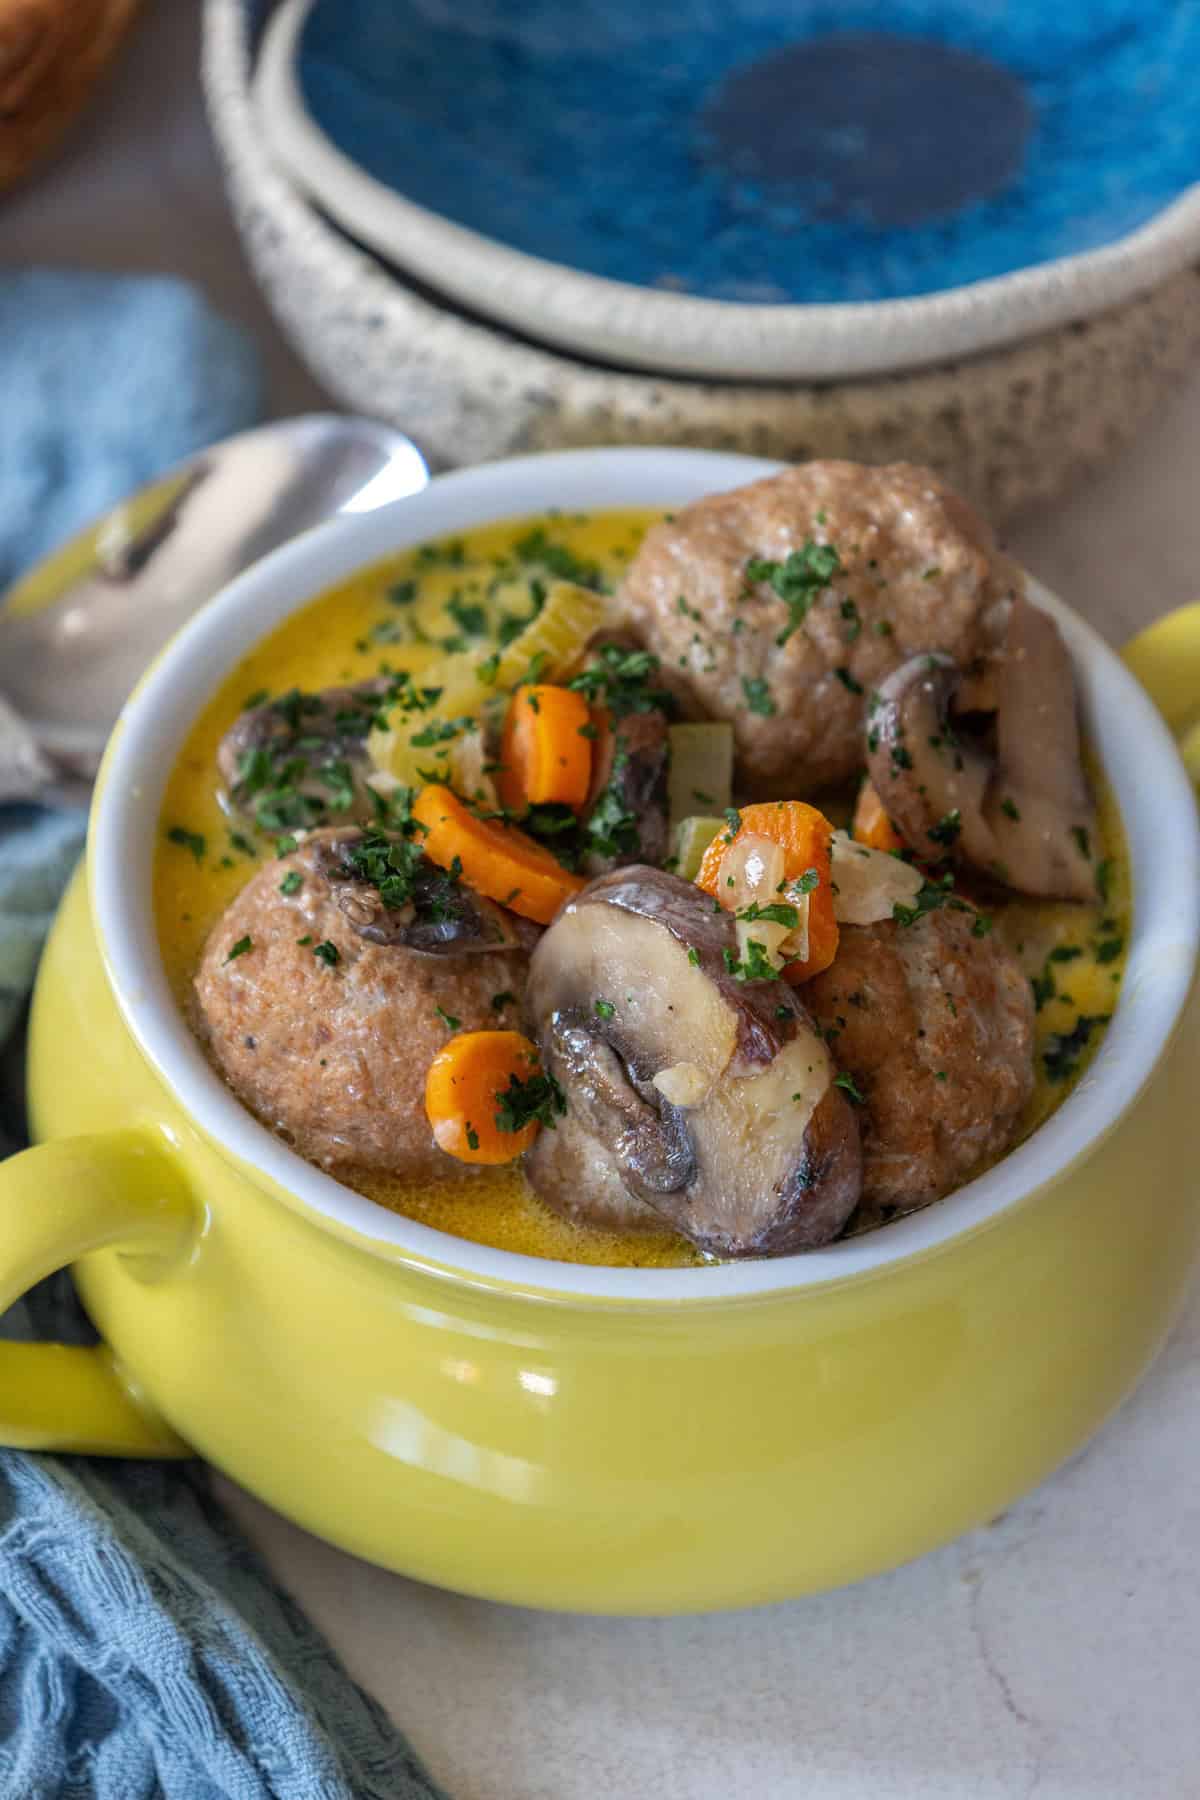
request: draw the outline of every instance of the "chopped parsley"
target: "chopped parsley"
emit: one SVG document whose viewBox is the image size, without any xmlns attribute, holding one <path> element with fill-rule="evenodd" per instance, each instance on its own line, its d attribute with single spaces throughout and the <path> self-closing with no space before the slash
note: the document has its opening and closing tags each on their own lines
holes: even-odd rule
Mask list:
<svg viewBox="0 0 1200 1800">
<path fill-rule="evenodd" d="M 198 863 L 203 860 L 206 850 L 206 838 L 202 834 L 190 831 L 178 824 L 169 828 L 166 833 L 167 841 L 190 851 Z"/>
<path fill-rule="evenodd" d="M 538 525 L 528 532 L 514 546 L 514 552 L 521 561 L 538 565 L 552 576 L 601 592 L 606 589 L 602 572 L 596 565 L 583 562 L 566 546 L 551 539 L 543 526 Z"/>
<path fill-rule="evenodd" d="M 241 702 L 242 709 L 247 711 L 256 709 L 267 701 L 269 697 L 269 689 L 261 688 L 249 695 Z"/>
<path fill-rule="evenodd" d="M 1112 859 L 1104 859 L 1096 867 L 1095 877 L 1097 893 L 1101 900 L 1107 902 L 1110 893 L 1113 864 Z"/>
<path fill-rule="evenodd" d="M 378 890 L 386 909 L 401 909 L 412 899 L 415 878 L 423 862 L 422 848 L 412 837 L 394 835 L 375 826 L 365 828 L 360 841 L 346 847 L 343 853 L 344 861 L 355 874 Z M 413 829 L 419 829 L 414 821 L 407 821 Z"/>
<path fill-rule="evenodd" d="M 469 603 L 464 600 L 461 594 L 456 592 L 447 602 L 445 610 L 460 632 L 469 637 L 479 638 L 488 634 L 488 615 L 486 609 L 478 603 Z"/>
<path fill-rule="evenodd" d="M 1091 855 L 1089 834 L 1085 827 L 1075 825 L 1071 830 L 1071 835 L 1081 854 L 1084 858 L 1090 860 Z"/>
<path fill-rule="evenodd" d="M 846 1071 L 841 1071 L 834 1079 L 834 1085 L 843 1090 L 854 1104 L 865 1104 L 865 1096 L 856 1084 L 852 1075 Z"/>
<path fill-rule="evenodd" d="M 699 966 L 701 960 L 700 955 L 694 946 L 688 949 L 687 956 L 689 964 L 695 966 Z"/>
<path fill-rule="evenodd" d="M 960 809 L 956 808 L 946 813 L 935 825 L 928 828 L 928 836 L 934 842 L 947 848 L 951 847 L 958 839 L 961 833 L 962 826 Z"/>
<path fill-rule="evenodd" d="M 303 884 L 303 876 L 296 870 L 291 870 L 285 876 L 279 887 L 279 891 L 282 895 L 290 897 L 299 892 Z"/>
<path fill-rule="evenodd" d="M 675 710 L 674 700 L 666 690 L 653 685 L 661 666 L 660 660 L 649 651 L 628 649 L 616 644 L 605 644 L 600 647 L 592 664 L 567 683 L 572 690 L 582 693 L 591 703 L 605 705 L 614 718 L 636 713 L 660 710 L 672 715 Z"/>
<path fill-rule="evenodd" d="M 736 913 L 735 917 L 739 920 L 752 922 L 757 921 L 765 921 L 775 923 L 785 927 L 789 930 L 795 930 L 799 923 L 799 911 L 795 906 L 784 903 L 774 903 L 764 906 L 752 901 L 750 904 Z"/>
<path fill-rule="evenodd" d="M 1096 946 L 1096 961 L 1101 964 L 1106 964 L 1118 959 L 1124 947 L 1124 940 L 1122 936 L 1117 936 L 1100 941 Z"/>
<path fill-rule="evenodd" d="M 415 579 L 409 578 L 392 584 L 387 590 L 386 597 L 391 604 L 400 607 L 406 607 L 412 604 L 417 596 L 417 583 Z"/>
<path fill-rule="evenodd" d="M 327 939 L 313 946 L 313 955 L 327 967 L 332 969 L 340 962 L 340 953 L 335 945 Z"/>
<path fill-rule="evenodd" d="M 849 598 L 842 601 L 839 609 L 841 618 L 846 622 L 846 634 L 847 640 L 852 642 L 860 635 L 862 628 L 862 620 L 854 600 Z"/>
<path fill-rule="evenodd" d="M 594 806 L 584 829 L 590 848 L 603 857 L 635 857 L 640 853 L 641 843 L 638 818 L 626 803 L 621 790 L 620 776 L 628 760 L 627 753 L 619 752 L 614 761 L 612 778 Z"/>
<path fill-rule="evenodd" d="M 245 935 L 236 941 L 230 948 L 224 961 L 228 963 L 248 953 L 253 947 L 253 941 L 251 935 Z"/>
<path fill-rule="evenodd" d="M 515 1074 L 510 1075 L 507 1089 L 496 1093 L 497 1108 L 495 1122 L 499 1130 L 509 1133 L 518 1133 L 535 1121 L 553 1130 L 557 1117 L 565 1116 L 567 1109 L 566 1100 L 560 1085 L 552 1074 L 538 1073 L 523 1080 Z"/>
<path fill-rule="evenodd" d="M 802 547 L 791 552 L 783 562 L 759 558 L 750 558 L 745 567 L 745 575 L 749 582 L 766 582 L 787 607 L 788 622 L 775 641 L 782 646 L 801 626 L 816 599 L 843 570 L 837 548 L 832 545 L 820 545 L 808 539 Z"/>
<path fill-rule="evenodd" d="M 1082 954 L 1082 950 L 1078 946 L 1064 945 L 1058 945 L 1049 952 L 1048 960 L 1055 963 L 1065 963 L 1078 959 Z"/>
<path fill-rule="evenodd" d="M 1053 972 L 1048 961 L 1040 974 L 1031 977 L 1031 987 L 1036 1011 L 1040 1011 L 1056 994 L 1057 988 Z"/>
<path fill-rule="evenodd" d="M 1082 1053 L 1086 1048 L 1095 1029 L 1107 1023 L 1110 1015 L 1085 1015 L 1081 1014 L 1070 1032 L 1055 1035 L 1050 1038 L 1043 1053 L 1043 1063 L 1048 1078 L 1053 1082 L 1061 1082 L 1070 1078 L 1077 1070 Z"/>
<path fill-rule="evenodd" d="M 740 812 L 734 808 L 728 808 L 723 811 L 728 830 L 728 834 L 725 841 L 731 844 L 741 830 L 741 819 Z"/>
<path fill-rule="evenodd" d="M 1020 812 L 1014 800 L 1010 797 L 1005 797 L 1001 803 L 1001 811 L 1009 818 L 1014 821 L 1019 821 L 1021 816 Z"/>
<path fill-rule="evenodd" d="M 610 1020 L 615 1016 L 616 1008 L 612 1003 L 601 999 L 595 999 L 594 1004 L 594 1011 L 601 1019 Z"/>
<path fill-rule="evenodd" d="M 900 926 L 910 926 L 927 913 L 945 907 L 955 910 L 972 911 L 971 905 L 953 892 L 953 876 L 948 876 L 939 882 L 924 882 L 911 906 L 896 901 L 892 910 L 892 917 Z"/>
<path fill-rule="evenodd" d="M 864 688 L 851 673 L 848 667 L 841 665 L 834 669 L 834 675 L 851 694 L 860 695 L 864 693 Z"/>
<path fill-rule="evenodd" d="M 517 996 L 512 991 L 504 990 L 493 995 L 490 1002 L 491 1008 L 497 1012 L 501 1012 L 507 1007 L 515 1003 Z"/>
<path fill-rule="evenodd" d="M 778 971 L 768 957 L 765 946 L 757 940 L 748 940 L 745 959 L 740 961 L 732 950 L 725 948 L 722 953 L 726 971 L 739 982 L 772 981 L 778 979 Z"/>
<path fill-rule="evenodd" d="M 773 716 L 777 710 L 774 700 L 770 697 L 767 681 L 763 677 L 743 678 L 741 684 L 748 707 L 751 712 L 766 717 Z"/>
<path fill-rule="evenodd" d="M 462 1022 L 460 1018 L 445 1011 L 440 1004 L 436 1004 L 434 1009 L 437 1017 L 443 1024 L 449 1032 L 454 1033 L 461 1029 Z"/>
<path fill-rule="evenodd" d="M 480 1141 L 477 1133 L 471 1123 L 467 1120 L 465 1130 L 468 1147 L 473 1151 L 478 1150 Z"/>
</svg>

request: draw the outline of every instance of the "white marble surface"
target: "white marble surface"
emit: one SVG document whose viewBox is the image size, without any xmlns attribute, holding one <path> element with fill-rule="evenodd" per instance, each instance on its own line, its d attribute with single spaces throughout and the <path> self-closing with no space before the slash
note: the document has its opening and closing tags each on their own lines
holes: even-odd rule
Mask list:
<svg viewBox="0 0 1200 1800">
<path fill-rule="evenodd" d="M 314 1541 L 224 1483 L 226 1497 L 286 1583 L 329 1634 L 349 1665 L 403 1725 L 455 1800 L 592 1800 L 605 1793 L 669 1800 L 1131 1800 L 1171 1800 L 1200 1794 L 1200 1295 L 1196 1295 L 1170 1346 L 1140 1391 L 1081 1458 L 991 1527 L 924 1561 L 862 1587 L 757 1613 L 669 1622 L 558 1618 L 474 1602 L 382 1574 Z M 0 263 L 49 262 L 174 269 L 202 283 L 220 304 L 257 330 L 268 360 L 273 406 L 283 412 L 321 403 L 321 394 L 276 335 L 247 275 L 226 216 L 197 98 L 194 0 L 157 0 L 103 100 L 55 165 L 0 206 Z M 1020 558 L 1115 638 L 1200 591 L 1200 375 L 1113 472 L 1052 514 L 1027 520 L 1010 538 Z"/>
</svg>

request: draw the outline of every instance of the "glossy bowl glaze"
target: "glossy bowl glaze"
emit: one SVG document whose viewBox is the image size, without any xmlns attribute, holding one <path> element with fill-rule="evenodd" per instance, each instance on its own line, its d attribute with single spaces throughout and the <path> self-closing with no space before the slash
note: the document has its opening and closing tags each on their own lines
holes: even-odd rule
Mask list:
<svg viewBox="0 0 1200 1800">
<path fill-rule="evenodd" d="M 916 1555 L 994 1514 L 1074 1451 L 1135 1382 L 1166 1332 L 1197 1252 L 1200 1198 L 1188 1151 L 1200 1021 L 1185 1006 L 1196 958 L 1200 860 L 1193 794 L 1167 728 L 1137 683 L 1085 625 L 1047 596 L 1072 649 L 1091 730 L 1126 820 L 1135 875 L 1135 916 L 1123 995 L 1094 1065 L 1058 1113 L 1007 1160 L 942 1203 L 862 1239 L 779 1261 L 673 1270 L 607 1270 L 538 1261 L 449 1238 L 375 1206 L 304 1163 L 246 1113 L 208 1067 L 169 999 L 153 936 L 148 875 L 166 769 L 215 682 L 271 625 L 335 580 L 391 549 L 554 502 L 568 508 L 680 502 L 764 472 L 741 458 L 617 450 L 532 459 L 451 476 L 389 511 L 339 522 L 277 553 L 236 582 L 184 631 L 140 687 L 110 748 L 93 816 L 88 888 L 74 887 L 47 950 L 33 1017 L 30 1084 L 38 1147 L 0 1169 L 0 1301 L 67 1260 L 106 1343 L 98 1352 L 0 1345 L 0 1439 L 134 1455 L 195 1449 L 303 1526 L 378 1563 L 450 1587 L 527 1605 L 658 1614 L 754 1604 L 856 1579 Z M 1171 623 L 1172 723 L 1190 725 L 1179 667 L 1200 663 L 1200 624 Z"/>
<path fill-rule="evenodd" d="M 245 251 L 281 328 L 324 385 L 350 409 L 386 419 L 412 434 L 437 465 L 452 466 L 532 451 L 603 444 L 694 445 L 797 460 L 824 455 L 879 462 L 903 457 L 932 465 L 998 522 L 1024 506 L 1048 500 L 1107 462 L 1156 414 L 1200 349 L 1200 274 L 1193 255 L 1162 260 L 1140 265 L 1132 282 L 1118 245 L 1119 281 L 1083 295 L 1050 269 L 1031 314 L 1017 303 L 975 308 L 971 289 L 885 305 L 868 342 L 852 305 L 792 310 L 838 316 L 804 325 L 815 362 L 792 361 L 787 377 L 766 376 L 767 355 L 753 381 L 704 367 L 687 377 L 609 362 L 597 341 L 589 354 L 571 354 L 526 319 L 515 331 L 490 322 L 478 304 L 458 306 L 345 234 L 290 181 L 266 142 L 251 92 L 262 8 L 258 0 L 205 0 L 204 79 L 208 109 Z M 741 335 L 769 351 L 774 327 Z M 975 332 L 981 313 L 1000 333 Z M 578 317 L 570 297 L 559 313 Z"/>
</svg>

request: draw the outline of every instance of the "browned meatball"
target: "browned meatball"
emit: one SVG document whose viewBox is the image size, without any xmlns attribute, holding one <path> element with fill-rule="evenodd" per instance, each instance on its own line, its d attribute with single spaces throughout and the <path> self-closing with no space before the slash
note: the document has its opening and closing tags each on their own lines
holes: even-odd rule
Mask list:
<svg viewBox="0 0 1200 1800">
<path fill-rule="evenodd" d="M 866 1208 L 913 1207 L 937 1199 L 962 1183 L 980 1165 L 1009 1149 L 1033 1087 L 1033 1004 L 1029 983 L 1013 955 L 994 935 L 974 936 L 975 912 L 945 909 L 925 914 L 909 926 L 891 922 L 842 927 L 837 958 L 829 969 L 803 987 L 803 997 L 826 1034 L 831 1052 L 864 1097 L 858 1110 L 864 1150 L 863 1199 Z"/>
<path fill-rule="evenodd" d="M 862 723 L 866 697 L 896 666 L 920 651 L 943 651 L 965 667 L 983 647 L 984 613 L 1020 586 L 1020 572 L 998 553 L 983 521 L 929 470 L 905 464 L 874 467 L 816 460 L 742 488 L 705 498 L 649 529 L 621 590 L 629 627 L 662 659 L 664 673 L 692 712 L 734 723 L 739 779 L 753 797 L 793 797 L 848 778 L 862 762 Z M 823 588 L 820 556 L 809 561 L 805 544 L 835 547 L 838 565 Z M 767 571 L 746 572 L 753 560 L 779 565 L 773 578 L 791 598 L 780 597 Z"/>
<path fill-rule="evenodd" d="M 449 1027 L 436 1008 L 467 1030 L 516 1025 L 526 977 L 528 954 L 514 945 L 469 953 L 432 953 L 378 940 L 380 921 L 334 863 L 330 850 L 355 833 L 322 833 L 286 858 L 268 863 L 243 888 L 211 932 L 194 984 L 197 1030 L 226 1079 L 245 1105 L 307 1158 L 327 1167 L 358 1167 L 416 1177 L 463 1174 L 465 1168 L 435 1147 L 423 1108 L 428 1064 L 448 1040 Z"/>
</svg>

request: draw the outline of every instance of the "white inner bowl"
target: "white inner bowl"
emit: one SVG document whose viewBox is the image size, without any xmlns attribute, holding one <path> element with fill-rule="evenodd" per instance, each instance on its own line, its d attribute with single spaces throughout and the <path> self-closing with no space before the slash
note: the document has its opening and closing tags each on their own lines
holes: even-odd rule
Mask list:
<svg viewBox="0 0 1200 1800">
<path fill-rule="evenodd" d="M 237 662 L 289 615 L 363 566 L 421 542 L 558 506 L 568 511 L 682 504 L 775 472 L 778 465 L 736 455 L 674 449 L 603 449 L 560 452 L 486 465 L 440 477 L 421 493 L 369 514 L 339 518 L 280 548 L 235 580 L 183 629 L 144 678 L 125 709 L 108 751 L 92 816 L 89 844 L 90 893 L 106 965 L 123 1017 L 144 1054 L 202 1130 L 284 1189 L 297 1210 L 364 1240 L 376 1253 L 467 1278 L 545 1294 L 630 1302 L 722 1299 L 813 1287 L 879 1271 L 978 1229 L 1095 1148 L 1136 1099 L 1169 1039 L 1189 990 L 1200 936 L 1200 841 L 1193 793 L 1173 740 L 1149 697 L 1098 634 L 1034 581 L 1030 596 L 1057 620 L 1075 663 L 1086 730 L 1103 763 L 1122 814 L 1131 854 L 1134 910 L 1127 968 L 1116 1010 L 1094 1061 L 1067 1101 L 1033 1135 L 994 1167 L 940 1202 L 865 1235 L 797 1256 L 679 1269 L 604 1268 L 541 1260 L 461 1240 L 384 1209 L 307 1163 L 249 1114 L 211 1068 L 173 1002 L 157 947 L 150 881 L 166 781 L 195 718 Z"/>
</svg>

